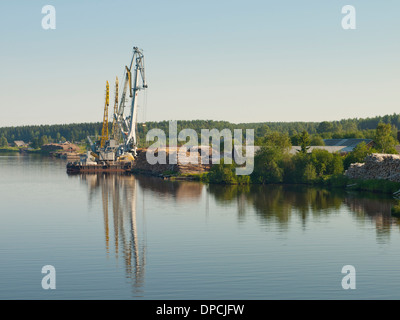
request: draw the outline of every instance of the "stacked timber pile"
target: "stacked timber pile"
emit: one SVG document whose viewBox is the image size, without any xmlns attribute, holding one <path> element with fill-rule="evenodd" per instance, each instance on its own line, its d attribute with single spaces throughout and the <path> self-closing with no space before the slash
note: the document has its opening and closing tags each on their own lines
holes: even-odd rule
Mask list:
<svg viewBox="0 0 400 320">
<path fill-rule="evenodd" d="M 154 175 L 159 175 L 165 172 L 177 172 L 177 164 L 168 164 L 168 158 L 169 154 L 168 151 L 160 150 L 153 155 L 156 157 L 162 157 L 161 152 L 166 152 L 166 159 L 167 163 L 165 164 L 155 163 L 157 164 L 150 164 L 146 157 L 146 149 L 137 150 L 137 156 L 133 165 L 133 170 L 137 172 Z"/>
<path fill-rule="evenodd" d="M 62 145 L 60 144 L 52 143 L 48 143 L 50 144 L 44 144 L 41 148 L 42 151 L 51 152 L 55 152 L 60 150 L 64 150 Z"/>
<path fill-rule="evenodd" d="M 42 151 L 53 152 L 58 151 L 73 152 L 77 152 L 79 151 L 79 147 L 75 144 L 69 142 L 65 142 L 63 143 L 52 143 L 46 144 L 41 147 Z"/>
<path fill-rule="evenodd" d="M 138 154 L 133 166 L 133 170 L 137 172 L 154 175 L 163 175 L 180 174 L 184 175 L 197 174 L 203 173 L 209 170 L 210 165 L 202 164 L 200 150 L 192 150 L 192 157 L 190 163 L 183 161 L 183 157 L 190 157 L 190 151 L 179 151 L 177 158 L 177 163 L 169 163 L 170 152 L 168 148 L 166 149 L 161 149 L 154 153 L 154 157 L 164 157 L 165 153 L 166 162 L 165 164 L 161 163 L 150 164 L 146 157 L 146 149 L 141 149 L 143 150 L 138 149 Z M 177 151 L 170 151 L 175 153 Z"/>
<path fill-rule="evenodd" d="M 178 154 L 178 172 L 182 174 L 198 174 L 206 172 L 210 169 L 210 165 L 202 164 L 202 160 L 201 153 L 201 147 L 192 147 L 191 150 L 184 151 L 180 150 Z M 211 154 L 208 162 L 211 163 Z M 211 148 L 208 149 L 211 151 Z"/>
<path fill-rule="evenodd" d="M 365 163 L 357 163 L 351 164 L 347 171 L 345 173 L 346 176 L 353 179 L 361 179 L 365 180 L 372 179 L 382 179 L 396 182 L 400 182 L 400 155 L 388 154 L 379 154 L 375 153 L 370 155 L 365 158 Z"/>
</svg>

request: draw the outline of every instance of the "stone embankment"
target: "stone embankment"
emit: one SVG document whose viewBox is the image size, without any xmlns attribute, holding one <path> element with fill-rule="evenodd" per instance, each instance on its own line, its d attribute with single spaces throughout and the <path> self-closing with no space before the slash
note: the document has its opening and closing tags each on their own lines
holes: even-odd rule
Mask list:
<svg viewBox="0 0 400 320">
<path fill-rule="evenodd" d="M 383 154 L 376 153 L 366 156 L 365 163 L 356 163 L 352 164 L 345 173 L 346 176 L 352 179 L 361 179 L 365 180 L 374 179 L 382 179 L 396 182 L 400 182 L 400 155 L 390 154 Z"/>
</svg>

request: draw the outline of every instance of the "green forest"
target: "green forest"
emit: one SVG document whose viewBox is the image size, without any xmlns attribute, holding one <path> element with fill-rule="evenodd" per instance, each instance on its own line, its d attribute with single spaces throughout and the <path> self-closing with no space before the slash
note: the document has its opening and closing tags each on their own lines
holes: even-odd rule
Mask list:
<svg viewBox="0 0 400 320">
<path fill-rule="evenodd" d="M 287 134 L 290 138 L 293 145 L 298 145 L 298 140 L 301 133 L 305 131 L 310 135 L 311 143 L 315 145 L 321 144 L 322 139 L 335 138 L 363 138 L 374 139 L 375 135 L 375 131 L 379 123 L 390 124 L 393 131 L 393 137 L 397 139 L 397 132 L 400 127 L 400 114 L 389 115 L 360 119 L 346 119 L 338 121 L 308 122 L 271 122 L 249 123 L 240 123 L 236 124 L 225 121 L 201 120 L 194 120 L 190 121 L 182 120 L 178 120 L 178 132 L 186 128 L 195 129 L 200 138 L 201 129 L 216 129 L 221 130 L 226 128 L 231 130 L 236 129 L 254 129 L 256 145 L 264 138 L 267 133 L 276 132 L 283 134 Z M 25 142 L 29 142 L 37 146 L 50 142 L 59 142 L 68 141 L 76 143 L 87 143 L 87 136 L 95 137 L 101 135 L 102 122 L 94 123 L 59 124 L 53 125 L 36 125 L 9 127 L 0 127 L 0 137 L 2 140 L 2 145 L 11 144 L 16 140 L 21 140 Z M 164 131 L 168 135 L 169 121 L 162 121 L 160 122 L 154 122 L 138 123 L 138 127 L 139 146 L 145 146 L 145 138 L 148 131 L 154 128 L 158 128 Z M 110 133 L 112 124 L 110 122 L 109 127 Z"/>
</svg>

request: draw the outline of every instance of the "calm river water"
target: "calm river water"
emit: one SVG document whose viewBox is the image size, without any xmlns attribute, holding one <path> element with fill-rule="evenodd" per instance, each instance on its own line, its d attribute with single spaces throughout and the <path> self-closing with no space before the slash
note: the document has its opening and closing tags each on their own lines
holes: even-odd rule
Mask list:
<svg viewBox="0 0 400 320">
<path fill-rule="evenodd" d="M 390 197 L 368 194 L 337 192 L 296 186 L 255 186 L 245 187 L 206 185 L 195 182 L 174 182 L 141 176 L 101 175 L 66 175 L 66 161 L 37 156 L 0 154 L 0 299 L 257 299 L 400 299 L 400 230 L 398 220 L 390 217 L 390 209 L 394 202 Z M 44 276 L 41 272 L 44 265 L 53 265 L 56 271 L 56 290 L 43 290 L 41 283 Z M 353 265 L 356 271 L 356 289 L 343 290 L 341 268 L 346 265 Z"/>
</svg>

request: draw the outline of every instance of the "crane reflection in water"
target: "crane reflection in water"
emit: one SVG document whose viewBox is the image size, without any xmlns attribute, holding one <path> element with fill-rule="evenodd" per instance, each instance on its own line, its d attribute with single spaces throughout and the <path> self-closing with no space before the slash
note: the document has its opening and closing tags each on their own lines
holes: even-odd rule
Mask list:
<svg viewBox="0 0 400 320">
<path fill-rule="evenodd" d="M 92 203 L 97 194 L 101 193 L 103 213 L 105 238 L 105 245 L 107 257 L 110 256 L 113 247 L 116 260 L 118 262 L 120 257 L 123 258 L 126 276 L 132 283 L 134 290 L 138 292 L 143 285 L 146 261 L 146 235 L 144 211 L 144 199 L 141 212 L 143 213 L 138 217 L 137 209 L 137 201 L 138 183 L 134 176 L 130 175 L 116 174 L 87 174 L 78 176 L 88 184 L 89 192 L 89 202 Z M 138 219 L 142 219 L 142 226 L 138 227 Z M 113 231 L 109 230 L 113 227 Z"/>
<path fill-rule="evenodd" d="M 390 209 L 394 200 L 382 196 L 359 193 L 351 193 L 340 190 L 336 191 L 316 188 L 293 186 L 264 186 L 260 185 L 240 186 L 203 185 L 197 182 L 163 181 L 158 178 L 143 177 L 131 175 L 105 174 L 79 175 L 80 179 L 88 185 L 89 195 L 89 203 L 97 204 L 101 196 L 102 201 L 106 256 L 115 255 L 117 263 L 123 260 L 126 277 L 131 281 L 135 295 L 141 295 L 144 288 L 146 261 L 146 227 L 144 211 L 145 195 L 150 199 L 158 198 L 166 203 L 179 204 L 183 208 L 196 207 L 197 212 L 203 212 L 207 221 L 209 213 L 211 216 L 219 214 L 215 207 L 225 207 L 231 210 L 236 210 L 239 224 L 245 222 L 247 217 L 256 216 L 259 223 L 268 232 L 268 227 L 272 225 L 278 226 L 281 232 L 290 232 L 290 221 L 295 218 L 300 218 L 298 226 L 306 231 L 309 221 L 340 213 L 352 215 L 357 223 L 373 222 L 376 228 L 376 239 L 379 244 L 389 243 L 391 233 L 394 227 L 399 228 L 400 223 L 390 215 Z M 149 201 L 148 214 L 153 213 L 153 204 Z M 164 213 L 168 216 L 168 210 Z"/>
</svg>

